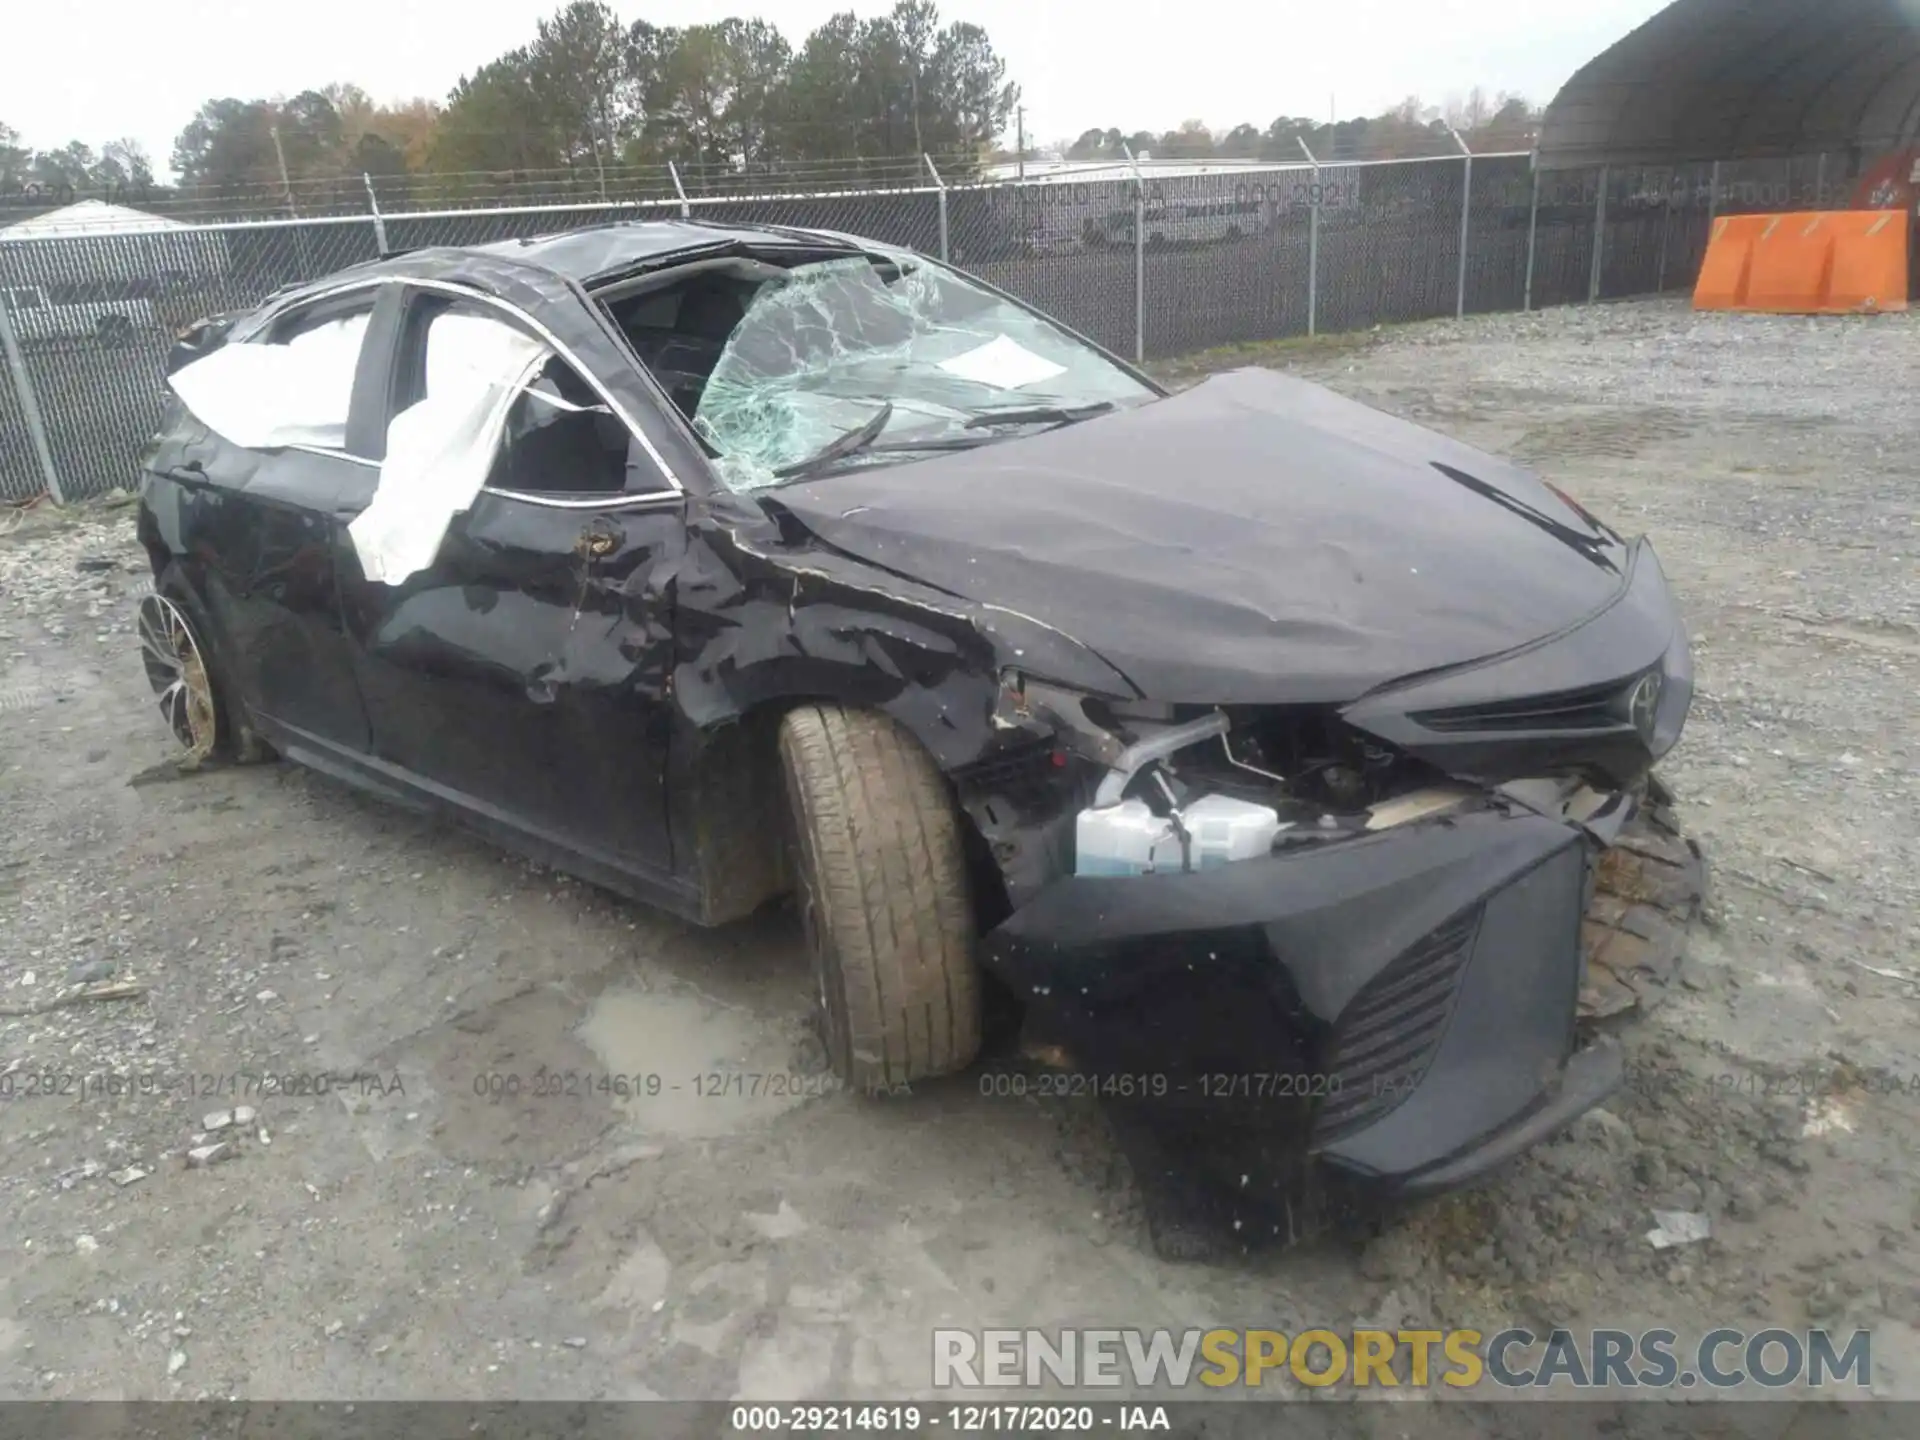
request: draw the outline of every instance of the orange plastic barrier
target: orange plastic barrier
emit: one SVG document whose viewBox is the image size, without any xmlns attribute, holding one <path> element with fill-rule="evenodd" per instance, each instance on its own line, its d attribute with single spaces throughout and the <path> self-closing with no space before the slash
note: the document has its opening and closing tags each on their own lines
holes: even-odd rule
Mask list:
<svg viewBox="0 0 1920 1440">
<path fill-rule="evenodd" d="M 1715 222 L 1694 295 L 1694 308 L 1779 313 L 1873 313 L 1908 309 L 1908 217 L 1904 211 L 1879 210 L 1719 217 Z"/>
</svg>

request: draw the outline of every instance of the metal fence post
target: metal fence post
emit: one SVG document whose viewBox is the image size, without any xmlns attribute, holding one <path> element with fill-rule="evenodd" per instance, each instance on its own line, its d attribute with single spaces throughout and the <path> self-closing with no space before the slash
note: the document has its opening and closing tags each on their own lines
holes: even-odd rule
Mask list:
<svg viewBox="0 0 1920 1440">
<path fill-rule="evenodd" d="M 1717 160 L 1712 163 L 1709 184 L 1709 212 L 1708 219 L 1710 233 L 1714 223 L 1718 216 L 1718 203 L 1720 191 L 1720 181 L 1721 163 Z"/>
<path fill-rule="evenodd" d="M 43 473 L 48 493 L 56 506 L 64 505 L 65 498 L 31 380 L 14 331 L 7 298 L 0 294 L 0 346 L 17 390 L 21 409 L 33 448 Z"/>
<path fill-rule="evenodd" d="M 937 190 L 939 229 L 939 255 L 943 262 L 949 261 L 949 217 L 946 187 L 930 155 L 923 153 L 923 160 Z"/>
<path fill-rule="evenodd" d="M 1448 131 L 1464 156 L 1463 195 L 1460 228 L 1460 249 L 1457 288 L 1456 319 L 1463 319 L 1465 314 L 1470 231 L 1473 160 L 1472 152 L 1457 131 L 1449 124 Z"/>
<path fill-rule="evenodd" d="M 669 173 L 680 203 L 681 217 L 685 219 L 690 218 L 690 203 L 681 181 L 675 162 L 669 160 L 668 165 Z"/>
<path fill-rule="evenodd" d="M 1593 252 L 1591 262 L 1588 304 L 1596 303 L 1600 297 L 1604 248 L 1608 190 L 1610 179 L 1609 167 L 1603 165 L 1600 170 L 1597 194 L 1594 227 Z"/>
<path fill-rule="evenodd" d="M 1673 198 L 1678 182 L 1678 171 L 1671 171 L 1663 191 L 1662 222 L 1659 249 L 1656 294 L 1664 294 L 1669 244 L 1670 223 L 1673 206 Z"/>
<path fill-rule="evenodd" d="M 383 217 L 378 204 L 377 194 L 369 172 L 363 172 L 363 180 L 367 192 L 377 245 L 379 253 L 383 256 L 389 253 L 389 244 Z"/>
<path fill-rule="evenodd" d="M 1307 306 L 1307 332 L 1310 337 L 1317 334 L 1317 278 L 1321 207 L 1323 196 L 1320 166 L 1303 137 L 1295 136 L 1300 148 L 1312 167 L 1312 190 L 1310 195 L 1309 264 Z"/>
<path fill-rule="evenodd" d="M 1527 260 L 1524 287 L 1523 310 L 1531 313 L 1532 305 L 1537 242 L 1537 228 L 1541 178 L 1537 145 L 1530 156 L 1531 186 L 1528 233 Z"/>
<path fill-rule="evenodd" d="M 1123 152 L 1132 167 L 1135 184 L 1135 334 L 1134 359 L 1137 364 L 1144 361 L 1145 238 L 1144 182 L 1137 159 L 1129 146 L 1122 142 Z"/>
</svg>

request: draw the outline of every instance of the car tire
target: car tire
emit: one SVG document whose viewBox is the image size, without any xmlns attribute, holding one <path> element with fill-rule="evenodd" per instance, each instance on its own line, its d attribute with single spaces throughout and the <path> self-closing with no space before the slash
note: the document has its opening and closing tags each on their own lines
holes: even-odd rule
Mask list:
<svg viewBox="0 0 1920 1440">
<path fill-rule="evenodd" d="M 169 726 L 193 763 L 213 758 L 237 764 L 261 763 L 275 758 L 271 747 L 259 736 L 217 654 L 207 642 L 209 628 L 204 614 L 177 566 L 169 565 L 160 573 L 153 592 L 143 598 L 136 629 L 148 678 Z"/>
<path fill-rule="evenodd" d="M 963 1070 L 977 1056 L 981 1042 L 981 986 L 973 951 L 973 916 L 957 815 L 933 760 L 908 733 L 882 714 L 809 704 L 787 713 L 780 726 L 779 745 L 788 797 L 797 899 L 818 988 L 827 1051 L 836 1073 L 849 1086 L 872 1093 Z"/>
</svg>

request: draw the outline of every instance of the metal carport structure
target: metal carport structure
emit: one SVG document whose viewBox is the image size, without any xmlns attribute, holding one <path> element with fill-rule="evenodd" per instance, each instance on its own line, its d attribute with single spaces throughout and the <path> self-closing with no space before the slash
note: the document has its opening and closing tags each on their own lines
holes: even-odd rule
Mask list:
<svg viewBox="0 0 1920 1440">
<path fill-rule="evenodd" d="M 1577 71 L 1549 106 L 1542 120 L 1538 144 L 1540 166 L 1550 170 L 1596 165 L 1661 165 L 1832 154 L 1882 153 L 1914 144 L 1920 128 L 1920 0 L 1678 0 Z"/>
<path fill-rule="evenodd" d="M 1913 184 L 1884 199 L 1881 182 L 1895 173 L 1905 183 L 1920 141 L 1920 0 L 1676 0 L 1575 72 L 1544 113 L 1535 147 L 1539 264 L 1529 261 L 1529 303 L 1621 297 L 1691 285 L 1715 214 L 1784 211 L 1912 204 Z"/>
</svg>

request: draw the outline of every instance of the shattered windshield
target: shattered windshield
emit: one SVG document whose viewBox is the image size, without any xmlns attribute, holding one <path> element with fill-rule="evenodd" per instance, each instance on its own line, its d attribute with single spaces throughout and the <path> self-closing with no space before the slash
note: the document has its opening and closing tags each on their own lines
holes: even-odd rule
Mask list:
<svg viewBox="0 0 1920 1440">
<path fill-rule="evenodd" d="M 827 468 L 890 463 L 1034 432 L 1038 426 L 1067 423 L 1149 400 L 1154 392 L 1103 356 L 1020 307 L 921 257 L 861 255 L 798 266 L 761 286 L 722 350 L 695 411 L 694 426 L 720 452 L 716 464 L 728 486 L 746 492 Z"/>
</svg>

